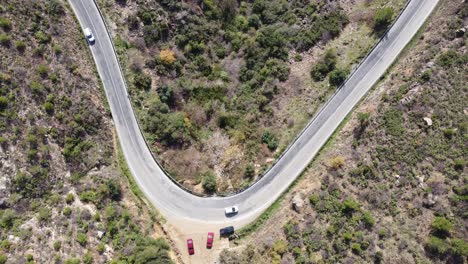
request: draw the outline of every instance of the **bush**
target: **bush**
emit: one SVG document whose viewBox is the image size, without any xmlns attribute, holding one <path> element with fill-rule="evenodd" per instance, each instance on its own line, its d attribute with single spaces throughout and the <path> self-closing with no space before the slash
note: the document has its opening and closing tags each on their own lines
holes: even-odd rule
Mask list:
<svg viewBox="0 0 468 264">
<path fill-rule="evenodd" d="M 48 73 L 49 69 L 47 65 L 41 64 L 37 66 L 36 71 L 42 78 L 46 78 L 48 75 Z"/>
<path fill-rule="evenodd" d="M 330 85 L 334 87 L 338 87 L 343 84 L 343 83 L 346 79 L 349 73 L 347 70 L 338 68 L 332 71 L 329 76 L 329 81 Z"/>
<path fill-rule="evenodd" d="M 4 17 L 0 17 L 0 26 L 3 30 L 8 31 L 12 29 L 12 25 L 11 21 L 8 18 Z"/>
<path fill-rule="evenodd" d="M 206 192 L 211 193 L 215 192 L 216 191 L 217 183 L 216 177 L 213 172 L 209 171 L 208 171 L 204 173 L 202 182 L 202 186 Z"/>
<path fill-rule="evenodd" d="M 443 217 L 435 217 L 431 225 L 434 234 L 440 237 L 445 237 L 449 235 L 452 228 L 452 223 L 447 219 Z"/>
<path fill-rule="evenodd" d="M 14 222 L 18 217 L 16 213 L 17 212 L 12 209 L 7 209 L 3 211 L 0 211 L 0 226 L 4 229 L 8 230 L 9 229 L 13 226 Z"/>
<path fill-rule="evenodd" d="M 372 227 L 375 223 L 375 220 L 370 213 L 371 212 L 364 212 L 362 216 L 362 220 L 364 224 L 368 227 Z"/>
<path fill-rule="evenodd" d="M 443 255 L 449 251 L 450 247 L 446 240 L 444 239 L 438 238 L 440 237 L 431 236 L 427 242 L 426 247 L 427 245 L 428 250 L 436 254 Z"/>
<path fill-rule="evenodd" d="M 47 34 L 42 31 L 38 31 L 35 33 L 35 37 L 40 44 L 46 44 L 50 42 L 51 40 L 51 36 Z"/>
<path fill-rule="evenodd" d="M 58 240 L 53 243 L 53 248 L 55 251 L 59 251 L 61 247 L 61 241 Z"/>
<path fill-rule="evenodd" d="M 8 100 L 7 97 L 3 96 L 0 96 L 0 111 L 1 111 L 7 108 L 8 104 Z"/>
<path fill-rule="evenodd" d="M 311 70 L 311 74 L 312 78 L 316 81 L 320 81 L 324 80 L 328 73 L 334 70 L 336 65 L 337 60 L 337 56 L 335 51 L 331 49 L 327 50 L 324 56 L 317 64 L 313 66 Z"/>
<path fill-rule="evenodd" d="M 278 144 L 277 140 L 275 136 L 272 132 L 268 131 L 265 131 L 262 136 L 261 141 L 262 139 L 262 143 L 267 144 L 268 148 L 272 151 L 273 151 L 277 148 L 277 144 Z"/>
<path fill-rule="evenodd" d="M 394 11 L 392 7 L 385 7 L 377 10 L 374 16 L 374 30 L 378 31 L 382 31 L 387 29 L 388 26 L 392 23 L 392 19 L 394 14 Z"/>
<path fill-rule="evenodd" d="M 87 238 L 86 234 L 79 232 L 81 233 L 77 233 L 76 240 L 80 245 L 84 247 L 85 245 L 86 247 L 87 242 Z"/>
<path fill-rule="evenodd" d="M 63 215 L 68 216 L 70 216 L 72 212 L 72 209 L 69 207 L 65 207 L 63 210 Z"/>
<path fill-rule="evenodd" d="M 6 263 L 8 259 L 4 254 L 0 253 L 0 264 L 6 264 Z"/>
<path fill-rule="evenodd" d="M 358 243 L 353 243 L 352 245 L 351 243 L 351 248 L 353 253 L 359 255 L 363 254 L 362 253 L 362 249 L 360 244 Z"/>
<path fill-rule="evenodd" d="M 277 240 L 273 245 L 273 251 L 280 255 L 282 255 L 288 251 L 288 244 L 283 240 Z"/>
<path fill-rule="evenodd" d="M 174 52 L 168 49 L 164 49 L 160 51 L 159 57 L 160 59 L 164 64 L 169 65 L 175 62 L 176 58 L 175 57 Z"/>
<path fill-rule="evenodd" d="M 26 44 L 22 41 L 16 41 L 15 43 L 15 47 L 18 51 L 23 52 L 24 52 L 26 48 Z"/>
<path fill-rule="evenodd" d="M 44 89 L 42 84 L 38 82 L 34 81 L 33 80 L 30 84 L 30 88 L 32 93 L 38 95 L 42 93 L 43 89 Z"/>
<path fill-rule="evenodd" d="M 3 34 L 0 34 L 0 45 L 7 47 L 10 45 L 10 40 L 9 36 L 5 33 L 1 33 Z"/>
<path fill-rule="evenodd" d="M 44 110 L 45 110 L 47 114 L 52 115 L 54 112 L 54 105 L 50 102 L 45 102 L 44 105 Z"/>
<path fill-rule="evenodd" d="M 337 156 L 330 160 L 330 164 L 329 164 L 332 169 L 337 170 L 343 167 L 345 163 L 345 159 L 341 156 Z"/>
<path fill-rule="evenodd" d="M 250 179 L 254 177 L 255 175 L 255 169 L 253 165 L 252 164 L 248 164 L 246 167 L 244 175 L 245 175 L 245 177 Z"/>
<path fill-rule="evenodd" d="M 151 76 L 140 72 L 138 74 L 137 72 L 134 78 L 134 84 L 136 88 L 144 90 L 148 90 L 150 89 L 152 84 L 152 80 Z"/>
<path fill-rule="evenodd" d="M 67 204 L 71 204 L 74 200 L 75 199 L 73 194 L 72 193 L 68 193 L 66 197 L 66 199 L 65 199 Z"/>
<path fill-rule="evenodd" d="M 343 207 L 342 211 L 347 214 L 351 214 L 359 209 L 359 205 L 360 206 L 358 202 L 350 198 L 346 198 L 343 202 Z"/>
<path fill-rule="evenodd" d="M 44 222 L 49 221 L 51 216 L 51 212 L 49 208 L 46 208 L 44 207 L 39 209 L 38 216 L 37 218 L 39 222 Z"/>
<path fill-rule="evenodd" d="M 462 239 L 452 239 L 451 243 L 452 247 L 452 253 L 458 256 L 464 257 L 468 256 L 468 243 Z"/>
</svg>

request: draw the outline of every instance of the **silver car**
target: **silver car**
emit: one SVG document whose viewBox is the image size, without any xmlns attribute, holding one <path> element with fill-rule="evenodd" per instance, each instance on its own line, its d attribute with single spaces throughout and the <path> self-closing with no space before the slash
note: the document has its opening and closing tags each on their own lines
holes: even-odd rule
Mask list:
<svg viewBox="0 0 468 264">
<path fill-rule="evenodd" d="M 85 36 L 88 42 L 91 44 L 95 42 L 95 39 L 90 28 L 85 28 L 84 30 Z"/>
<path fill-rule="evenodd" d="M 236 206 L 233 206 L 225 208 L 225 215 L 229 216 L 232 215 L 237 214 L 238 212 L 238 207 Z"/>
</svg>

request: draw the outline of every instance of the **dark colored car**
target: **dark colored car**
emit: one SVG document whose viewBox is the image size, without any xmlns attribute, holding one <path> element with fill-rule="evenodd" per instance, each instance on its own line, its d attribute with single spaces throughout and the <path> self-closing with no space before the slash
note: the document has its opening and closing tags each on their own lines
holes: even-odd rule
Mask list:
<svg viewBox="0 0 468 264">
<path fill-rule="evenodd" d="M 213 232 L 209 232 L 207 238 L 207 243 L 206 247 L 209 249 L 211 249 L 213 245 L 214 235 L 214 233 Z"/>
<path fill-rule="evenodd" d="M 191 239 L 187 239 L 187 244 L 189 255 L 194 255 L 195 251 L 194 250 L 193 240 Z"/>
<path fill-rule="evenodd" d="M 227 237 L 233 234 L 234 234 L 234 228 L 233 226 L 230 226 L 220 229 L 220 236 L 223 237 Z"/>
</svg>

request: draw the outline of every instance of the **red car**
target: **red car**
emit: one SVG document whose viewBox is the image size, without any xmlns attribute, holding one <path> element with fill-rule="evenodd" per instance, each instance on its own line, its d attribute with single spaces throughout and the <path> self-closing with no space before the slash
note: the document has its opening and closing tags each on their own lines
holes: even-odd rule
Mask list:
<svg viewBox="0 0 468 264">
<path fill-rule="evenodd" d="M 209 232 L 207 238 L 207 243 L 206 247 L 209 249 L 211 249 L 213 245 L 214 235 L 214 233 L 213 232 Z"/>
<path fill-rule="evenodd" d="M 187 239 L 187 244 L 189 255 L 194 255 L 195 251 L 194 250 L 193 240 L 191 239 Z"/>
</svg>

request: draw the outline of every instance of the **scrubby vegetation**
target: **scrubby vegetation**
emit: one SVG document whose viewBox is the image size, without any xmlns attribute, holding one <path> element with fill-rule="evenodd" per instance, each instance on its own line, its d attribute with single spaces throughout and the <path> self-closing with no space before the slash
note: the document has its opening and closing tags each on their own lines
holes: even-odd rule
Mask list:
<svg viewBox="0 0 468 264">
<path fill-rule="evenodd" d="M 174 178 L 189 188 L 203 183 L 198 176 L 208 170 L 215 172 L 218 193 L 229 193 L 249 184 L 269 165 L 274 158 L 291 140 L 323 100 L 343 82 L 352 66 L 362 55 L 357 53 L 351 61 L 336 63 L 343 53 L 331 50 L 322 55 L 323 59 L 311 58 L 309 54 L 340 36 L 343 29 L 351 20 L 339 2 L 263 0 L 247 1 L 221 0 L 217 1 L 170 1 L 152 2 L 128 1 L 121 3 L 102 1 L 102 9 L 118 27 L 115 41 L 130 84 L 130 95 L 148 140 L 156 156 Z M 310 109 L 297 109 L 288 117 L 283 116 L 294 100 L 304 100 L 306 90 L 312 94 L 309 105 Z M 308 56 L 304 71 L 311 71 L 310 75 L 291 78 L 291 68 L 302 60 L 303 55 Z M 374 25 L 372 20 L 361 23 L 362 19 L 355 16 L 354 20 L 363 28 Z M 367 46 L 356 52 L 365 54 Z M 376 6 L 367 6 L 372 13 Z"/>
<path fill-rule="evenodd" d="M 246 240 L 255 245 L 241 252 L 227 251 L 222 253 L 221 263 L 230 263 L 234 258 L 239 263 L 249 263 L 244 259 L 249 257 L 263 263 L 464 263 L 468 257 L 467 224 L 466 220 L 468 185 L 466 162 L 467 151 L 466 144 L 467 132 L 466 103 L 468 96 L 466 85 L 468 73 L 466 47 L 466 35 L 455 36 L 447 32 L 460 29 L 451 27 L 453 21 L 466 20 L 468 4 L 464 2 L 446 2 L 436 13 L 422 35 L 417 37 L 418 42 L 403 56 L 390 74 L 368 98 L 331 143 L 304 178 L 282 203 L 283 209 L 266 222 L 266 226 Z M 297 193 L 304 194 L 304 202 L 308 202 L 307 208 L 297 208 Z M 287 241 L 286 249 L 277 246 L 278 241 Z M 287 209 L 288 205 L 292 200 L 294 209 Z M 307 184 L 313 181 L 317 182 L 311 187 Z"/>
<path fill-rule="evenodd" d="M 153 239 L 153 219 L 149 219 L 149 213 L 130 193 L 123 193 L 128 183 L 119 176 L 120 172 L 114 158 L 114 148 L 109 117 L 106 113 L 104 102 L 82 34 L 72 15 L 63 2 L 58 0 L 38 1 L 14 1 L 0 1 L 0 54 L 1 58 L 0 77 L 0 263 L 147 263 L 151 260 L 161 263 L 170 263 L 167 243 L 161 238 Z"/>
</svg>

